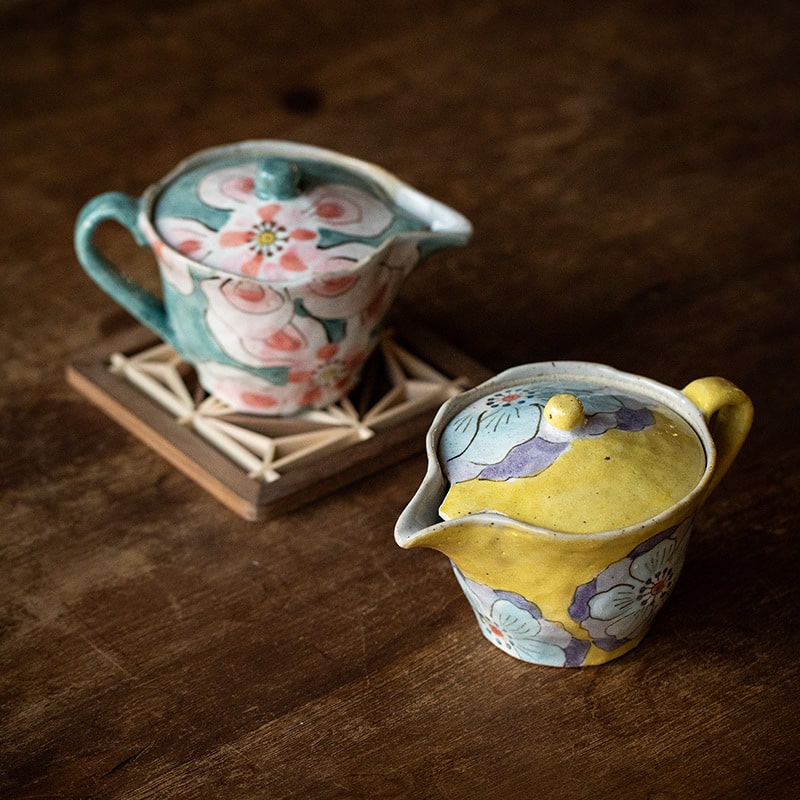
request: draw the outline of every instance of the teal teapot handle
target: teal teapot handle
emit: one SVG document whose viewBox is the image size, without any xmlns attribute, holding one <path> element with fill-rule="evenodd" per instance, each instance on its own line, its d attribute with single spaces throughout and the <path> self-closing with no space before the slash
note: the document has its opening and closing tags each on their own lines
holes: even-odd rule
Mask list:
<svg viewBox="0 0 800 800">
<path fill-rule="evenodd" d="M 163 302 L 150 292 L 124 276 L 119 269 L 98 251 L 94 243 L 94 232 L 103 221 L 113 220 L 121 224 L 130 232 L 139 245 L 146 246 L 147 242 L 137 223 L 140 202 L 122 192 L 108 192 L 95 197 L 84 206 L 77 218 L 74 234 L 74 246 L 80 263 L 89 276 L 108 294 L 140 322 L 155 332 L 166 342 L 174 347 L 174 332 L 169 322 Z"/>
</svg>

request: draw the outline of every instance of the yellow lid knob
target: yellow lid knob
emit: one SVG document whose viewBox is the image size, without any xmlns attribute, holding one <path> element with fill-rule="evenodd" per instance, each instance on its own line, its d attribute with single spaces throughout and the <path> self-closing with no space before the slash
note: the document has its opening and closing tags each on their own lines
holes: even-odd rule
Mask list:
<svg viewBox="0 0 800 800">
<path fill-rule="evenodd" d="M 584 407 L 577 396 L 567 393 L 553 395 L 546 404 L 544 410 L 544 416 L 549 424 L 561 430 L 571 430 L 582 425 L 585 418 Z"/>
</svg>

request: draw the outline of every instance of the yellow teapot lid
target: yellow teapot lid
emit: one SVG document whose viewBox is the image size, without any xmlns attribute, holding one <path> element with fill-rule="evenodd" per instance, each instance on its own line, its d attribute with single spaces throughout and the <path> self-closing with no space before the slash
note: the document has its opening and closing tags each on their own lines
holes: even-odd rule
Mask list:
<svg viewBox="0 0 800 800">
<path fill-rule="evenodd" d="M 495 390 L 475 400 L 454 416 L 444 428 L 438 444 L 438 457 L 450 485 L 439 512 L 445 520 L 490 510 L 533 525 L 561 532 L 590 533 L 613 530 L 648 520 L 680 501 L 700 482 L 706 466 L 705 452 L 696 431 L 677 412 L 649 397 L 620 393 L 618 385 L 610 389 L 587 383 L 528 383 Z"/>
</svg>

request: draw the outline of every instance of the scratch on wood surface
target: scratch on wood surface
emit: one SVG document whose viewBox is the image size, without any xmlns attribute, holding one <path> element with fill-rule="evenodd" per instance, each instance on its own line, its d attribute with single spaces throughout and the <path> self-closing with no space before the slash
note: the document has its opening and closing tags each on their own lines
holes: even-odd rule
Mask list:
<svg viewBox="0 0 800 800">
<path fill-rule="evenodd" d="M 90 646 L 93 650 L 110 663 L 127 677 L 131 679 L 136 679 L 136 676 L 128 670 L 107 652 L 96 644 L 84 633 L 80 631 L 76 631 L 77 635 Z M 62 602 L 63 607 L 79 622 L 82 627 L 92 632 L 91 626 L 69 604 Z"/>
<path fill-rule="evenodd" d="M 394 587 L 398 585 L 395 579 L 380 561 L 373 555 L 372 562 L 377 571 L 385 577 L 388 582 Z"/>
<path fill-rule="evenodd" d="M 243 761 L 243 762 L 252 773 L 257 773 L 263 771 L 257 764 L 237 747 L 230 743 L 226 743 L 220 748 L 220 752 L 223 752 L 227 750 L 231 751 Z"/>
<path fill-rule="evenodd" d="M 177 620 L 180 622 L 184 622 L 184 617 L 183 610 L 180 603 L 173 592 L 161 581 L 150 575 L 149 578 L 158 588 L 162 592 L 166 599 Z"/>
<path fill-rule="evenodd" d="M 100 777 L 104 778 L 107 777 L 123 769 L 137 760 L 144 753 L 152 747 L 152 743 L 142 748 L 131 755 L 123 759 Z"/>
<path fill-rule="evenodd" d="M 86 635 L 82 633 L 77 634 L 95 651 L 102 657 L 123 673 L 127 678 L 135 679 L 135 676 L 126 669 L 110 655 L 91 641 Z"/>
</svg>

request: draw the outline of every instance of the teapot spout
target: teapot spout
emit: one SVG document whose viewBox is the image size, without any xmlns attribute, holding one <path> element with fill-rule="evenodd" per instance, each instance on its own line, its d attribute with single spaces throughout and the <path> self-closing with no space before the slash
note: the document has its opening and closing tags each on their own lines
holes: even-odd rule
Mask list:
<svg viewBox="0 0 800 800">
<path fill-rule="evenodd" d="M 420 528 L 410 529 L 406 527 L 407 519 L 400 518 L 395 532 L 395 540 L 402 548 L 426 547 L 443 553 L 461 572 L 475 580 L 492 585 L 501 585 L 507 582 L 510 587 L 525 585 L 525 568 L 534 557 L 544 562 L 552 561 L 546 553 L 541 553 L 538 547 L 541 543 L 533 532 L 517 522 L 496 513 L 487 512 L 439 522 Z M 558 570 L 557 562 L 552 562 L 549 568 Z"/>
<path fill-rule="evenodd" d="M 469 242 L 473 229 L 468 219 L 457 211 L 403 183 L 398 182 L 395 187 L 394 200 L 397 204 L 422 222 L 425 227 L 420 231 L 415 231 L 398 235 L 402 238 L 413 239 L 419 248 L 420 260 L 443 248 L 464 246 Z"/>
<path fill-rule="evenodd" d="M 397 544 L 406 549 L 424 547 L 439 551 L 457 564 L 468 558 L 471 552 L 479 542 L 480 534 L 471 522 L 470 518 L 439 521 L 431 525 L 411 531 L 407 531 L 402 528 L 402 520 L 398 521 L 395 537 Z"/>
<path fill-rule="evenodd" d="M 446 484 L 440 471 L 433 467 L 415 495 L 399 517 L 395 529 L 395 542 L 404 549 L 424 547 L 439 551 L 446 556 L 462 570 L 474 575 L 481 572 L 484 568 L 500 559 L 518 560 L 530 548 L 530 539 L 519 524 L 500 514 L 489 512 L 444 520 L 438 515 L 438 508 L 446 490 Z"/>
<path fill-rule="evenodd" d="M 408 549 L 421 546 L 434 547 L 430 542 L 435 540 L 436 531 L 444 524 L 438 514 L 437 510 L 446 491 L 446 483 L 442 474 L 435 463 L 430 463 L 426 477 L 414 496 L 398 518 L 395 528 L 395 541 L 401 548 Z"/>
</svg>

